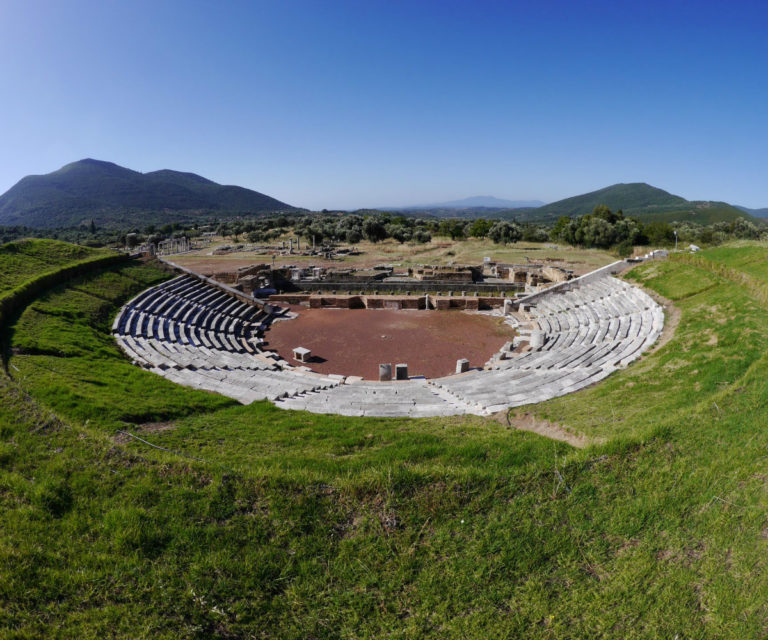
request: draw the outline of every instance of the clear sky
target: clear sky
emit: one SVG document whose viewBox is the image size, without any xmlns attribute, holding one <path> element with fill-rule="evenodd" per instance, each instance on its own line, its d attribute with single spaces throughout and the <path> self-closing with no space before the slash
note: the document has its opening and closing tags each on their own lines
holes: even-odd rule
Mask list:
<svg viewBox="0 0 768 640">
<path fill-rule="evenodd" d="M 765 164 L 768 135 L 768 6 L 760 2 L 653 1 L 559 2 L 536 0 L 513 2 L 388 0 L 247 2 L 144 0 L 0 0 L 0 193 L 26 174 L 49 172 L 79 158 L 94 157 L 144 172 L 164 168 L 192 171 L 219 182 L 247 186 L 293 204 L 315 209 L 418 204 L 480 195 L 551 201 L 621 182 L 644 181 L 690 199 L 716 199 L 753 207 L 768 207 Z"/>
</svg>

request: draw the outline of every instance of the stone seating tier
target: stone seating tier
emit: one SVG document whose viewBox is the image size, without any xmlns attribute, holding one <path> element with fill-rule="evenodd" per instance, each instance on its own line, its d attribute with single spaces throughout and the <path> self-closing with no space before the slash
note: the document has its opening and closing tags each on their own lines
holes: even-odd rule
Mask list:
<svg viewBox="0 0 768 640">
<path fill-rule="evenodd" d="M 126 305 L 111 326 L 119 344 L 132 361 L 175 382 L 200 389 L 220 393 L 245 403 L 265 398 L 284 408 L 362 416 L 420 416 L 493 413 L 502 409 L 540 401 L 581 389 L 628 365 L 655 342 L 663 328 L 663 311 L 649 295 L 627 283 L 607 275 L 569 290 L 538 296 L 535 303 L 521 305 L 535 329 L 522 335 L 541 333 L 541 346 L 523 353 L 507 353 L 492 358 L 487 369 L 430 380 L 404 380 L 395 382 L 343 384 L 343 376 L 321 376 L 260 351 L 260 332 L 267 317 L 264 311 L 186 274 L 143 292 Z"/>
</svg>

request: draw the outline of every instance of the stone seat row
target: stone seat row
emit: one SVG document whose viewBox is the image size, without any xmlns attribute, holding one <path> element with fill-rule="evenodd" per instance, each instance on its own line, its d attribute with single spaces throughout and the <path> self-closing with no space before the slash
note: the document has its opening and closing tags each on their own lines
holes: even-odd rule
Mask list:
<svg viewBox="0 0 768 640">
<path fill-rule="evenodd" d="M 663 310 L 648 296 L 637 288 L 611 277 L 604 277 L 566 292 L 540 296 L 527 308 L 530 319 L 545 335 L 543 347 L 493 360 L 492 368 L 430 380 L 411 380 L 388 383 L 342 382 L 342 376 L 324 376 L 290 366 L 274 354 L 258 353 L 262 315 L 245 303 L 233 299 L 210 285 L 185 276 L 175 279 L 141 294 L 127 305 L 114 323 L 115 334 L 124 351 L 140 365 L 179 384 L 221 393 L 245 403 L 265 398 L 275 402 L 278 407 L 357 416 L 403 416 L 412 417 L 469 413 L 484 414 L 565 394 L 594 383 L 635 359 L 656 340 L 663 327 Z"/>
<path fill-rule="evenodd" d="M 568 393 L 598 381 L 617 369 L 627 365 L 655 342 L 663 329 L 663 311 L 649 296 L 618 280 L 607 277 L 584 286 L 587 295 L 582 297 L 578 288 L 566 293 L 540 297 L 535 306 L 529 306 L 528 313 L 545 335 L 544 345 L 540 348 L 492 361 L 493 365 L 487 370 L 437 379 L 431 382 L 475 410 L 485 413 L 542 400 Z M 621 307 L 606 302 L 620 297 L 628 301 Z"/>
<path fill-rule="evenodd" d="M 579 389 L 606 376 L 609 372 L 600 368 L 580 367 L 574 369 L 532 370 L 515 370 L 483 371 L 477 372 L 473 375 L 457 376 L 453 379 L 444 378 L 433 381 L 434 384 L 447 391 L 468 405 L 473 413 L 487 414 L 507 408 L 541 401 Z M 458 380 L 463 377 L 467 380 Z"/>
<path fill-rule="evenodd" d="M 275 359 L 263 354 L 254 355 L 247 353 L 230 352 L 207 347 L 181 343 L 173 343 L 145 338 L 128 336 L 119 336 L 118 340 L 125 350 L 133 355 L 136 362 L 142 366 L 155 367 L 164 367 L 215 366 L 230 368 L 253 369 L 275 368 L 277 364 Z"/>
<path fill-rule="evenodd" d="M 642 312 L 587 324 L 583 324 L 573 328 L 545 331 L 547 338 L 542 350 L 548 351 L 583 343 L 590 344 L 608 341 L 623 340 L 629 337 L 633 338 L 639 335 L 651 333 L 663 320 L 663 313 L 659 310 L 647 310 Z M 553 327 L 553 323 L 539 322 L 540 327 Z"/>
<path fill-rule="evenodd" d="M 433 397 L 416 401 L 425 403 L 432 415 L 449 415 L 453 412 L 487 414 L 507 408 L 542 401 L 581 389 L 595 383 L 628 364 L 656 341 L 663 327 L 663 311 L 649 296 L 629 285 L 610 277 L 605 277 L 580 289 L 574 289 L 566 293 L 540 297 L 529 309 L 530 316 L 546 334 L 545 347 L 494 361 L 493 368 L 430 380 L 426 383 L 445 403 Z M 383 403 L 383 392 L 374 387 L 366 391 L 355 385 L 344 385 L 331 393 L 302 394 L 276 403 L 280 407 L 352 415 L 421 415 L 410 404 L 422 390 L 410 390 L 402 383 L 395 383 L 399 396 Z"/>
<path fill-rule="evenodd" d="M 144 314 L 140 317 L 155 317 L 182 322 L 202 327 L 208 330 L 231 332 L 242 332 L 244 327 L 258 324 L 259 328 L 265 316 L 264 312 L 260 310 L 250 311 L 248 319 L 243 319 L 239 312 L 235 315 L 224 311 L 220 312 L 208 307 L 182 300 L 175 308 L 157 311 L 150 311 L 141 305 L 128 304 L 124 313 L 117 317 L 113 327 L 114 331 L 123 333 L 136 331 L 136 326 L 129 323 L 133 317 L 133 322 L 137 322 L 140 316 L 134 314 Z M 233 303 L 245 306 L 242 302 L 234 299 Z"/>
<path fill-rule="evenodd" d="M 580 289 L 571 290 L 563 293 L 554 293 L 549 296 L 543 296 L 536 303 L 534 308 L 537 315 L 557 314 L 585 309 L 592 309 L 599 313 L 610 315 L 619 315 L 647 309 L 651 306 L 652 300 L 645 293 L 633 288 L 616 285 L 608 294 L 604 288 L 599 296 L 594 293 L 582 294 Z M 584 287 L 592 287 L 591 283 Z"/>
<path fill-rule="evenodd" d="M 137 364 L 173 381 L 183 379 L 188 386 L 223 393 L 229 388 L 237 395 L 238 399 L 248 398 L 248 402 L 263 399 L 274 399 L 288 395 L 328 388 L 339 384 L 339 380 L 300 371 L 279 369 L 276 362 L 265 358 L 235 357 L 231 354 L 208 352 L 203 348 L 188 348 L 181 345 L 171 345 L 147 339 L 121 336 L 117 339 L 123 348 Z"/>
<path fill-rule="evenodd" d="M 153 314 L 181 320 L 193 320 L 196 311 L 203 311 L 217 315 L 237 317 L 244 321 L 252 322 L 263 313 L 258 307 L 243 304 L 240 300 L 233 298 L 222 291 L 188 276 L 182 276 L 151 289 L 136 298 L 129 303 L 133 308 Z M 204 315 L 198 321 L 204 320 Z"/>
<path fill-rule="evenodd" d="M 424 382 L 409 381 L 387 383 L 365 383 L 343 384 L 327 391 L 319 392 L 309 392 L 275 401 L 276 406 L 286 409 L 307 410 L 316 413 L 327 413 L 351 416 L 400 417 L 418 417 L 447 416 L 467 413 L 467 407 L 462 403 L 456 404 L 444 398 Z"/>
<path fill-rule="evenodd" d="M 118 323 L 117 334 L 157 339 L 163 341 L 184 343 L 227 351 L 257 353 L 259 349 L 260 339 L 255 331 L 245 325 L 237 324 L 231 331 L 222 326 L 219 330 L 215 327 L 209 330 L 197 325 L 173 321 L 159 316 L 155 316 L 129 309 L 126 313 L 125 323 Z M 119 329 L 122 324 L 124 329 Z"/>
<path fill-rule="evenodd" d="M 276 354 L 261 353 L 258 348 L 261 325 L 251 324 L 249 318 L 259 321 L 265 317 L 263 311 L 215 290 L 211 293 L 212 286 L 184 276 L 145 291 L 125 306 L 113 324 L 116 339 L 123 350 L 136 364 L 180 384 L 224 394 L 246 403 L 264 399 L 274 400 L 289 395 L 323 390 L 340 384 L 338 379 L 288 367 Z M 204 316 L 205 305 L 214 303 L 218 310 Z M 200 321 L 215 315 L 213 322 Z"/>
</svg>

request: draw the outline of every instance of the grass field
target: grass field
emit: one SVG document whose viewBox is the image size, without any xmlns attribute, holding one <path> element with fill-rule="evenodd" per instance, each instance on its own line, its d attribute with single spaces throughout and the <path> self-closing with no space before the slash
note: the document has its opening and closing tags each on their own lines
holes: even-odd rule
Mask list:
<svg viewBox="0 0 768 640">
<path fill-rule="evenodd" d="M 681 316 L 675 336 L 660 349 L 595 387 L 525 409 L 589 437 L 593 444 L 580 450 L 481 417 L 415 420 L 345 418 L 281 411 L 264 402 L 243 407 L 221 397 L 178 387 L 126 363 L 107 334 L 111 317 L 123 300 L 166 275 L 148 266 L 113 267 L 49 292 L 27 307 L 11 328 L 10 378 L 0 377 L 0 631 L 1 637 L 292 638 L 759 638 L 768 633 L 768 412 L 768 309 L 759 288 L 768 284 L 764 246 L 753 244 L 708 250 L 696 263 L 677 258 L 638 266 L 626 276 L 674 302 Z M 151 448 L 126 432 L 169 450 Z"/>
<path fill-rule="evenodd" d="M 531 261 L 556 260 L 569 265 L 580 274 L 616 260 L 615 256 L 599 249 L 586 249 L 542 243 L 522 242 L 510 245 L 498 245 L 487 239 L 472 238 L 464 241 L 453 241 L 447 238 L 438 237 L 425 244 L 399 243 L 391 239 L 380 243 L 362 242 L 356 246 L 362 253 L 331 262 L 315 256 L 275 256 L 275 264 L 312 264 L 339 267 L 368 267 L 382 263 L 409 266 L 421 264 L 481 264 L 486 256 L 497 262 L 519 264 L 526 264 L 529 257 Z M 240 252 L 216 256 L 210 255 L 215 248 L 230 243 L 219 240 L 207 248 L 171 257 L 173 261 L 190 268 L 224 271 L 255 263 L 271 263 L 273 255 L 250 252 Z"/>
</svg>

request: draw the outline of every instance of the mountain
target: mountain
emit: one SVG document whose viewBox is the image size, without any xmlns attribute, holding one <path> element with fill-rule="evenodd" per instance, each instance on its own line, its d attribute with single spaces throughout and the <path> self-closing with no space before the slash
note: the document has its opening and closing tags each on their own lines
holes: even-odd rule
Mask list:
<svg viewBox="0 0 768 640">
<path fill-rule="evenodd" d="M 432 204 L 408 206 L 409 207 L 388 207 L 383 210 L 411 210 L 434 209 L 438 210 L 443 209 L 508 209 L 540 207 L 546 203 L 538 200 L 531 200 L 517 201 L 501 199 L 491 196 L 472 196 L 464 199 Z"/>
<path fill-rule="evenodd" d="M 534 209 L 504 212 L 504 217 L 512 218 L 524 222 L 553 222 L 562 216 L 575 217 L 589 213 L 598 205 L 605 205 L 614 211 L 621 209 L 626 216 L 635 217 L 645 222 L 656 221 L 687 221 L 705 225 L 723 221 L 731 221 L 739 217 L 745 217 L 754 221 L 758 220 L 741 209 L 724 202 L 706 201 L 690 201 L 645 183 L 620 183 L 599 190 L 568 198 Z"/>
<path fill-rule="evenodd" d="M 737 208 L 755 217 L 760 218 L 768 218 L 768 208 L 764 208 L 752 209 L 745 207 L 736 205 L 736 209 Z"/>
<path fill-rule="evenodd" d="M 686 203 L 685 199 L 644 183 L 620 183 L 599 190 L 568 198 L 540 207 L 536 211 L 537 215 L 550 217 L 556 219 L 561 216 L 576 216 L 591 212 L 598 205 L 605 205 L 614 210 L 622 209 L 625 213 L 629 210 L 635 211 L 650 208 L 665 207 L 682 205 Z"/>
<path fill-rule="evenodd" d="M 74 226 L 93 219 L 99 226 L 142 226 L 149 223 L 162 223 L 218 217 L 292 210 L 296 208 L 261 193 L 240 187 L 221 185 L 196 174 L 165 170 L 142 173 L 108 162 L 91 159 L 84 159 L 67 165 L 49 174 L 26 176 L 0 197 L 0 225 L 22 225 L 45 228 Z"/>
</svg>

